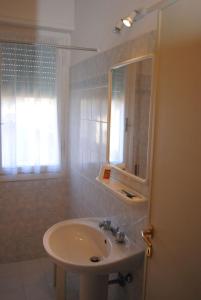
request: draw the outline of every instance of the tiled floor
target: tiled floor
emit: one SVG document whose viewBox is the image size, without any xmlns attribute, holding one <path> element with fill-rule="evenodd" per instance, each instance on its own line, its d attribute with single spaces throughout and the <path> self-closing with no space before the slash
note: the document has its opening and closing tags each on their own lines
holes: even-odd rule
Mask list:
<svg viewBox="0 0 201 300">
<path fill-rule="evenodd" d="M 48 258 L 41 258 L 39 259 L 7 264 L 0 264 L 0 300 L 56 300 L 56 296 L 55 289 L 53 286 L 53 265 Z M 135 280 L 139 276 L 136 274 L 137 277 L 134 277 L 133 284 L 129 284 L 127 288 L 119 287 L 115 285 L 110 285 L 108 291 L 108 300 L 122 300 L 141 299 L 141 284 L 138 288 L 139 280 Z M 79 276 L 71 273 L 67 273 L 66 284 L 66 295 L 68 300 L 79 300 Z M 115 278 L 117 274 L 111 274 L 111 279 Z"/>
<path fill-rule="evenodd" d="M 55 300 L 55 289 L 53 286 L 53 264 L 46 258 L 42 258 L 40 259 L 7 264 L 0 264 L 0 300 Z M 69 300 L 79 300 L 78 287 L 78 277 L 72 274 L 67 276 L 67 292 Z"/>
</svg>

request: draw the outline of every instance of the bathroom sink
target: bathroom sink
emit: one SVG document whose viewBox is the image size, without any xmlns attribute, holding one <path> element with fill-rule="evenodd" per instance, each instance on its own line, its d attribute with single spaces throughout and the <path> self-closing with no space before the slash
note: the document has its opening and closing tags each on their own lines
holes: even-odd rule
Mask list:
<svg viewBox="0 0 201 300">
<path fill-rule="evenodd" d="M 108 274 L 113 272 L 128 271 L 132 269 L 132 265 L 135 261 L 137 257 L 143 255 L 143 251 L 137 244 L 132 242 L 126 236 L 125 243 L 117 243 L 111 232 L 99 228 L 99 222 L 102 220 L 98 218 L 84 218 L 82 219 L 72 219 L 57 223 L 47 230 L 43 239 L 44 248 L 53 261 L 64 269 L 68 271 L 84 273 Z"/>
</svg>

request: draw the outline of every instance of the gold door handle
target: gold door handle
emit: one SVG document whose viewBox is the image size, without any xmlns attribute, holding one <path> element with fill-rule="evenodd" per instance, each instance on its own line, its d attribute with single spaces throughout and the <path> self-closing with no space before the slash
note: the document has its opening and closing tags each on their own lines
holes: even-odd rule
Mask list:
<svg viewBox="0 0 201 300">
<path fill-rule="evenodd" d="M 150 225 L 150 227 L 146 229 L 141 231 L 141 234 L 142 238 L 146 244 L 147 245 L 146 254 L 147 257 L 151 257 L 152 255 L 152 244 L 151 239 L 153 238 L 153 234 L 154 230 L 152 225 Z"/>
</svg>

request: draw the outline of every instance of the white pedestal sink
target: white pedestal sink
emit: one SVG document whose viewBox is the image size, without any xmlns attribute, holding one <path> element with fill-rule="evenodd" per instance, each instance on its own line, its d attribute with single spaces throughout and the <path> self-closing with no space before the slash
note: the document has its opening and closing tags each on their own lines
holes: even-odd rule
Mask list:
<svg viewBox="0 0 201 300">
<path fill-rule="evenodd" d="M 111 232 L 101 230 L 98 223 L 102 220 L 98 218 L 88 218 L 86 219 L 77 219 L 67 220 L 56 224 L 46 231 L 43 240 L 45 250 L 58 267 L 57 277 L 58 281 L 57 296 L 58 300 L 64 300 L 66 294 L 62 291 L 64 284 L 64 270 L 74 272 L 78 272 L 80 275 L 80 300 L 107 300 L 108 276 L 111 273 L 132 270 L 132 264 L 134 260 L 138 255 L 142 255 L 142 248 L 132 242 L 127 238 L 125 244 L 118 244 Z"/>
</svg>

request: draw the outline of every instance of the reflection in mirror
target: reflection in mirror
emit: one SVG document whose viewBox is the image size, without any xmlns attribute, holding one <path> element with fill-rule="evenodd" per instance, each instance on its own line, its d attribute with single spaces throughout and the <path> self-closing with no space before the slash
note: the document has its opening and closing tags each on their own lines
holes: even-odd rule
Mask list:
<svg viewBox="0 0 201 300">
<path fill-rule="evenodd" d="M 110 128 L 109 160 L 111 164 L 115 165 L 119 168 L 132 174 L 142 179 L 146 179 L 147 169 L 148 143 L 150 108 L 151 92 L 152 72 L 152 57 L 148 57 L 139 60 L 131 61 L 123 65 L 112 68 L 111 73 L 111 105 Z"/>
</svg>

